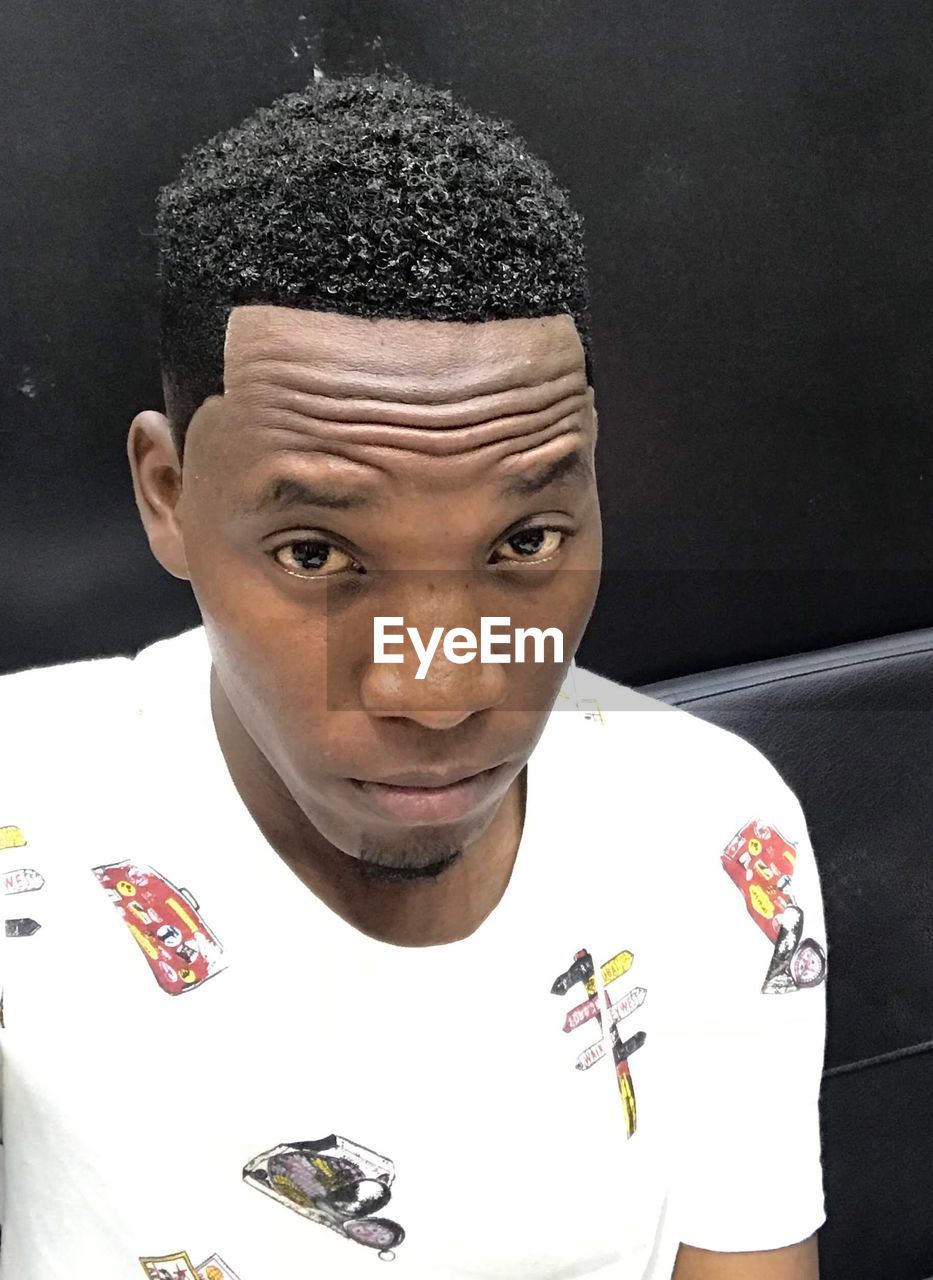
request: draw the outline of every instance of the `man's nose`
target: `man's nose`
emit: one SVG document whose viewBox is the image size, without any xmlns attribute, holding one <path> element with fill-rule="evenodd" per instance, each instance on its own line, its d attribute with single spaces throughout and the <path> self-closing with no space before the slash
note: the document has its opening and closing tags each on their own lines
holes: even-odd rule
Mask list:
<svg viewBox="0 0 933 1280">
<path fill-rule="evenodd" d="M 507 679 L 503 664 L 482 661 L 481 644 L 482 622 L 476 607 L 468 608 L 462 595 L 452 599 L 450 593 L 429 590 L 419 596 L 416 607 L 392 616 L 403 620 L 382 626 L 385 636 L 403 636 L 402 641 L 385 645 L 382 651 L 402 660 L 391 662 L 377 661 L 376 629 L 374 625 L 374 651 L 362 679 L 361 700 L 366 710 L 373 716 L 409 718 L 429 728 L 451 728 L 476 713 L 500 705 L 507 696 Z"/>
</svg>

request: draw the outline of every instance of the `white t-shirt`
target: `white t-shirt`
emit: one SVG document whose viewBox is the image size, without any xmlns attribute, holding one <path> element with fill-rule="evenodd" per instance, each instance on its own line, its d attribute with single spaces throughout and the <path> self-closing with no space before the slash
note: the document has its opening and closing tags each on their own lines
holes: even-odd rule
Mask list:
<svg viewBox="0 0 933 1280">
<path fill-rule="evenodd" d="M 401 948 L 365 937 L 313 896 L 266 842 L 234 787 L 216 739 L 209 707 L 210 653 L 201 627 L 124 658 L 98 659 L 21 672 L 0 678 L 0 871 L 4 892 L 2 1073 L 3 1194 L 1 1280 L 278 1280 L 285 1277 L 546 1280 L 669 1280 L 679 1240 L 719 1252 L 772 1249 L 805 1239 L 824 1222 L 818 1103 L 825 1035 L 825 934 L 820 886 L 801 807 L 773 767 L 742 738 L 574 667 L 529 762 L 526 820 L 512 877 L 502 901 L 468 940 L 427 948 Z"/>
</svg>

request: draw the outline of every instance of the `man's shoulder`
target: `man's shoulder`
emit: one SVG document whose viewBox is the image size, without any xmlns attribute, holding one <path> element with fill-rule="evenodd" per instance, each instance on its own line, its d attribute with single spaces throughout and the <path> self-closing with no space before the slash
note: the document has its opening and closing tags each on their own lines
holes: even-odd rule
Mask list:
<svg viewBox="0 0 933 1280">
<path fill-rule="evenodd" d="M 573 701 L 577 722 L 591 730 L 580 735 L 595 751 L 586 753 L 589 760 L 600 757 L 610 773 L 618 771 L 651 791 L 668 786 L 680 796 L 705 797 L 706 802 L 729 801 L 733 796 L 758 795 L 779 797 L 789 790 L 786 780 L 772 761 L 757 745 L 733 731 L 591 670 L 577 667 L 573 674 L 572 698 L 562 704 L 569 709 Z"/>
<path fill-rule="evenodd" d="M 28 840 L 41 842 L 54 833 L 57 823 L 71 813 L 94 814 L 93 822 L 101 823 L 123 803 L 131 803 L 138 785 L 145 787 L 150 746 L 158 747 L 166 715 L 175 731 L 185 733 L 172 719 L 172 712 L 195 704 L 186 695 L 186 672 L 204 672 L 199 642 L 175 637 L 152 644 L 134 655 L 120 654 L 27 668 L 0 676 L 0 828 L 29 833 Z M 178 700 L 168 696 L 178 689 Z"/>
<path fill-rule="evenodd" d="M 114 711 L 126 705 L 124 690 L 127 669 L 132 666 L 130 658 L 120 655 L 28 668 L 0 676 L 0 826 L 32 831 L 38 820 L 77 802 L 76 798 L 92 806 L 95 786 L 106 786 L 114 771 L 114 761 L 127 758 L 127 734 L 120 731 Z"/>
<path fill-rule="evenodd" d="M 115 655 L 67 661 L 55 664 L 29 667 L 0 676 L 0 702 L 5 728 L 9 730 L 14 718 L 54 720 L 56 716 L 80 704 L 98 699 L 105 693 L 121 687 L 133 658 L 128 655 Z"/>
<path fill-rule="evenodd" d="M 705 904 L 720 903 L 725 938 L 731 937 L 734 888 L 724 874 L 725 858 L 743 841 L 780 842 L 785 859 L 790 849 L 797 862 L 795 883 L 808 900 L 814 928 L 821 931 L 820 890 L 805 814 L 790 777 L 757 745 L 735 732 L 660 700 L 602 677 L 578 672 L 577 687 L 601 698 L 599 718 L 583 725 L 572 744 L 574 757 L 600 823 L 606 815 L 610 831 L 619 835 L 612 847 L 622 856 L 604 858 L 609 876 L 614 865 L 621 877 L 631 877 L 633 860 L 645 854 L 639 865 L 653 868 L 647 874 L 663 896 L 680 875 Z"/>
<path fill-rule="evenodd" d="M 114 724 L 114 720 L 137 713 L 146 693 L 146 683 L 162 678 L 168 681 L 187 664 L 185 658 L 201 652 L 200 638 L 189 632 L 150 644 L 136 653 L 92 657 L 41 666 L 32 666 L 0 676 L 0 724 L 3 730 L 1 751 L 8 759 L 32 745 L 40 745 L 48 752 L 56 742 L 72 741 L 76 735 L 90 744 Z"/>
</svg>

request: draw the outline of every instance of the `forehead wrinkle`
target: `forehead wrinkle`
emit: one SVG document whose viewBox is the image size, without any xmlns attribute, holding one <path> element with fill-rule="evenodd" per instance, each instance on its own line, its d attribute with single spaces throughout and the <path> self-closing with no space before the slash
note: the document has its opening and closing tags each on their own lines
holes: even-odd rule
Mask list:
<svg viewBox="0 0 933 1280">
<path fill-rule="evenodd" d="M 549 485 L 562 481 L 571 482 L 589 479 L 592 475 L 591 456 L 587 449 L 585 435 L 580 431 L 566 432 L 566 440 L 572 442 L 572 448 L 566 448 L 560 451 L 554 448 L 548 448 L 549 442 L 510 456 L 500 478 L 500 490 L 505 496 L 530 497 Z"/>
<path fill-rule="evenodd" d="M 362 392 L 358 383 L 322 378 L 317 370 L 286 365 L 279 361 L 260 360 L 228 382 L 224 398 L 260 410 L 285 405 L 309 416 L 338 421 L 408 423 L 419 418 L 436 421 L 440 416 L 454 426 L 470 425 L 505 416 L 545 409 L 570 398 L 587 400 L 590 392 L 584 375 L 578 370 L 564 372 L 556 377 L 451 399 L 449 386 L 442 395 L 425 394 L 405 383 L 398 392 L 385 385 L 369 384 Z M 365 394 L 377 390 L 380 394 Z"/>
<path fill-rule="evenodd" d="M 585 383 L 584 350 L 572 318 L 564 313 L 530 319 L 473 322 L 373 319 L 251 303 L 233 308 L 228 317 L 224 351 L 225 385 L 233 386 L 247 367 L 268 361 L 285 369 L 291 366 L 313 370 L 334 385 L 335 396 L 348 386 L 351 393 L 364 397 L 373 384 L 383 383 L 394 397 L 420 381 L 426 402 L 450 400 L 451 393 L 462 398 L 492 393 L 511 386 L 531 386 L 575 371 Z"/>
<path fill-rule="evenodd" d="M 263 467 L 268 476 L 258 487 L 248 484 L 251 496 L 241 496 L 235 506 L 239 515 L 253 515 L 265 510 L 287 510 L 290 506 L 309 505 L 338 510 L 377 510 L 385 506 L 385 497 L 371 487 L 372 476 L 364 476 L 364 483 L 340 472 L 358 466 L 355 460 L 342 457 L 337 471 L 327 466 L 312 471 Z M 585 433 L 578 429 L 564 432 L 547 441 L 517 450 L 498 450 L 492 464 L 506 463 L 498 471 L 498 491 L 502 497 L 530 498 L 552 484 L 586 479 L 591 473 Z M 308 452 L 282 448 L 270 455 L 291 462 L 297 457 L 309 457 Z M 392 479 L 387 468 L 370 460 L 359 468 Z M 560 451 L 547 447 L 556 440 L 573 445 Z M 470 455 L 464 455 L 457 461 L 463 466 L 469 465 Z"/>
<path fill-rule="evenodd" d="M 372 447 L 364 451 L 334 449 L 334 442 L 310 437 L 305 432 L 297 439 L 286 439 L 264 453 L 258 467 L 249 467 L 246 479 L 251 496 L 241 496 L 237 505 L 238 514 L 250 515 L 265 509 L 272 510 L 306 504 L 341 510 L 383 508 L 384 498 L 373 485 L 375 479 L 430 482 L 430 488 L 440 482 L 440 473 L 433 477 L 408 472 L 407 464 L 425 464 L 425 453 L 399 448 Z M 529 498 L 552 483 L 578 480 L 592 473 L 587 433 L 581 424 L 560 421 L 544 432 L 544 438 L 524 438 L 476 445 L 452 461 L 457 470 L 486 463 L 491 481 L 498 477 L 498 491 L 502 497 Z M 300 460 L 319 460 L 309 470 Z M 443 456 L 427 460 L 442 463 L 451 461 Z M 385 456 L 392 454 L 403 454 L 401 459 Z M 393 472 L 401 461 L 402 470 Z"/>
<path fill-rule="evenodd" d="M 302 488 L 331 496 L 311 504 L 341 509 L 381 506 L 376 480 L 389 476 L 386 466 L 371 458 L 355 458 L 330 446 L 328 441 L 310 439 L 305 436 L 299 441 L 286 441 L 264 450 L 255 462 L 247 464 L 243 476 L 244 492 L 235 503 L 238 514 L 254 514 L 264 507 L 272 509 L 286 505 L 281 499 L 282 494 L 296 504 L 298 492 Z"/>
<path fill-rule="evenodd" d="M 372 387 L 386 388 L 395 396 L 396 392 L 414 392 L 414 403 L 433 403 L 452 402 L 516 390 L 531 389 L 563 379 L 572 379 L 582 386 L 587 385 L 584 365 L 576 358 L 556 358 L 555 352 L 538 358 L 531 355 L 495 362 L 488 360 L 472 364 L 459 377 L 447 369 L 427 370 L 423 359 L 419 365 L 393 374 L 388 364 L 370 369 L 358 367 L 349 356 L 328 360 L 319 350 L 298 350 L 290 358 L 258 350 L 254 353 L 242 353 L 225 361 L 225 384 L 229 389 L 264 373 L 285 384 L 293 377 L 316 383 L 324 394 L 337 398 L 347 396 L 366 397 Z"/>
<path fill-rule="evenodd" d="M 441 457 L 466 456 L 499 444 L 530 448 L 574 428 L 582 430 L 582 412 L 575 406 L 556 417 L 549 413 L 527 415 L 525 420 L 504 419 L 497 422 L 443 430 L 386 424 L 346 424 L 310 419 L 286 410 L 277 415 L 277 421 L 261 427 L 262 436 L 279 442 L 278 447 L 303 452 L 330 451 L 353 459 L 355 449 L 364 450 L 361 460 L 373 452 Z"/>
</svg>

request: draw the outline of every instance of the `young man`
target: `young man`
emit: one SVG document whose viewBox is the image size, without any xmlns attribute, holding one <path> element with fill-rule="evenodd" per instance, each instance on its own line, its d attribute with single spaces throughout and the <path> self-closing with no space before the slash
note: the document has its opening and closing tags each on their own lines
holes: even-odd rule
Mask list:
<svg viewBox="0 0 933 1280">
<path fill-rule="evenodd" d="M 814 1280 L 823 1207 L 818 1106 L 825 1029 L 825 939 L 819 879 L 800 806 L 772 766 L 742 739 L 572 665 L 599 586 L 601 542 L 581 223 L 552 176 L 509 129 L 403 77 L 317 81 L 194 151 L 159 201 L 166 415 L 142 411 L 131 424 L 127 453 L 150 549 L 165 570 L 191 583 L 204 625 L 126 658 L 97 659 L 11 674 L 0 681 L 3 904 L 3 1280 L 277 1280 L 284 1276 L 370 1277 L 388 1260 L 397 1276 L 681 1280 Z M 477 655 L 469 640 L 492 627 L 501 642 Z"/>
</svg>

